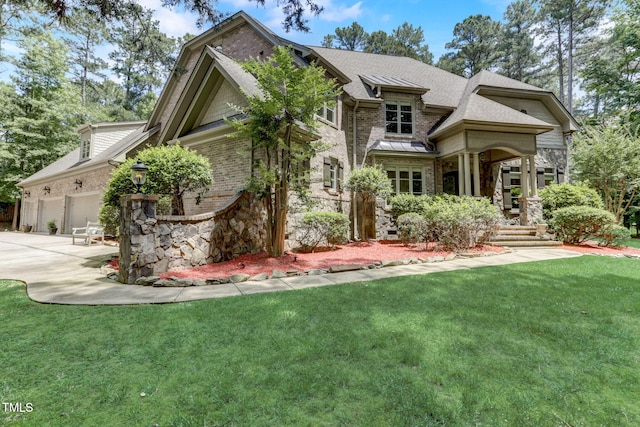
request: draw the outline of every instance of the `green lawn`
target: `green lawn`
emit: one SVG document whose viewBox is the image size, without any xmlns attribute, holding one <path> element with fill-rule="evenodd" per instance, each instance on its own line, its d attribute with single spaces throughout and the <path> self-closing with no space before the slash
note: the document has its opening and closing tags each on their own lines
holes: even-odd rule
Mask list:
<svg viewBox="0 0 640 427">
<path fill-rule="evenodd" d="M 32 413 L 0 413 L 0 424 L 37 426 L 100 425 L 143 426 L 340 426 L 640 426 L 640 260 L 585 256 L 578 258 L 381 280 L 374 282 L 170 305 L 107 307 L 45 306 L 28 301 L 23 286 L 0 280 L 0 401 L 32 403 Z"/>
</svg>

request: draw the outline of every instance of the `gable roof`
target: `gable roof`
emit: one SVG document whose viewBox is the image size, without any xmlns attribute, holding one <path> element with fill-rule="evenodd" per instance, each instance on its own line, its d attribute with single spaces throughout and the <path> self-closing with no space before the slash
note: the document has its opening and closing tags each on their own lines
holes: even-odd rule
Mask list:
<svg viewBox="0 0 640 427">
<path fill-rule="evenodd" d="M 223 54 L 206 45 L 187 83 L 174 107 L 169 120 L 164 124 L 160 138 L 161 142 L 177 138 L 180 134 L 190 131 L 189 127 L 195 123 L 187 123 L 190 117 L 198 113 L 197 106 L 204 101 L 203 97 L 211 97 L 210 89 L 215 83 L 216 76 L 214 72 L 218 72 L 221 77 L 231 84 L 244 96 L 264 96 L 255 77 L 244 70 L 240 64 Z"/>
<path fill-rule="evenodd" d="M 146 131 L 144 129 L 146 125 L 142 125 L 130 134 L 117 142 L 93 158 L 85 161 L 78 161 L 81 148 L 77 148 L 61 158 L 32 175 L 17 184 L 19 188 L 39 182 L 56 178 L 88 171 L 103 166 L 111 161 L 121 162 L 125 160 L 126 154 L 153 135 L 159 130 L 158 126 Z"/>
</svg>

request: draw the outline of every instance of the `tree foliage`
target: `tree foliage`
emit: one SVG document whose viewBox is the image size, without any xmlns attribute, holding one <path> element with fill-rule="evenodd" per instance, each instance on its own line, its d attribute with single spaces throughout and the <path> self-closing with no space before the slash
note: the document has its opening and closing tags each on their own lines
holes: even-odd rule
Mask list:
<svg viewBox="0 0 640 427">
<path fill-rule="evenodd" d="M 347 188 L 361 195 L 363 203 L 375 203 L 375 197 L 389 197 L 393 192 L 392 184 L 385 171 L 379 166 L 374 166 L 368 166 L 358 169 L 352 170 L 347 179 Z M 360 214 L 359 223 L 361 227 L 360 236 L 366 236 L 364 225 L 365 223 L 365 209 L 360 209 Z"/>
<path fill-rule="evenodd" d="M 453 53 L 445 58 L 443 62 L 437 65 L 443 68 L 450 66 L 449 71 L 456 72 L 462 71 L 462 76 L 471 77 L 483 69 L 490 70 L 495 68 L 501 55 L 499 48 L 500 44 L 501 24 L 497 21 L 493 21 L 490 16 L 477 14 L 469 17 L 455 25 L 453 32 L 454 39 L 444 46 L 448 49 L 454 49 Z"/>
<path fill-rule="evenodd" d="M 0 84 L 0 111 L 0 199 L 8 201 L 17 196 L 16 184 L 66 154 L 77 146 L 77 135 L 75 131 L 81 120 L 77 113 L 80 109 L 78 93 L 65 75 L 68 68 L 68 53 L 62 42 L 54 38 L 50 32 L 34 31 L 29 38 L 23 39 L 19 45 L 25 51 L 20 59 L 14 62 L 16 71 L 12 78 L 12 84 Z"/>
<path fill-rule="evenodd" d="M 141 160 L 149 169 L 146 181 L 142 189 L 147 194 L 169 195 L 172 199 L 172 215 L 185 215 L 184 202 L 183 198 L 186 192 L 205 192 L 208 186 L 213 184 L 210 162 L 207 158 L 193 151 L 177 145 L 146 148 L 139 152 L 137 158 Z M 135 193 L 135 187 L 131 179 L 131 173 L 130 169 L 137 160 L 132 158 L 119 165 L 113 172 L 103 196 L 104 205 L 120 208 L 120 195 Z"/>
<path fill-rule="evenodd" d="M 83 9 L 94 15 L 97 20 L 118 20 L 128 15 L 132 7 L 139 7 L 139 3 L 135 0 L 35 0 L 51 15 L 62 21 L 68 17 L 71 10 Z M 309 31 L 308 20 L 303 17 L 307 8 L 315 17 L 323 11 L 323 7 L 320 3 L 313 0 L 276 0 L 276 5 L 281 8 L 284 15 L 283 26 L 286 31 L 294 30 Z M 162 0 L 162 6 L 172 8 L 181 7 L 189 11 L 197 13 L 199 17 L 198 26 L 202 27 L 205 23 L 216 24 L 228 16 L 217 9 L 218 0 Z M 26 0 L 7 0 L 7 5 L 22 5 Z M 265 0 L 250 0 L 261 6 L 265 6 Z"/>
<path fill-rule="evenodd" d="M 267 213 L 267 250 L 272 257 L 284 254 L 286 220 L 288 209 L 289 192 L 292 187 L 292 166 L 312 157 L 317 153 L 321 146 L 307 141 L 319 139 L 312 132 L 317 127 L 316 114 L 324 105 L 333 105 L 338 94 L 336 81 L 325 79 L 325 70 L 313 64 L 305 67 L 298 67 L 290 50 L 284 47 L 277 47 L 267 61 L 251 60 L 243 63 L 243 69 L 254 75 L 261 90 L 259 95 L 247 95 L 248 107 L 235 107 L 248 118 L 230 122 L 237 130 L 234 136 L 251 140 L 253 145 L 252 149 L 258 153 L 260 158 L 255 164 L 256 174 L 249 178 L 249 188 L 258 193 L 264 202 Z"/>
<path fill-rule="evenodd" d="M 572 164 L 573 178 L 587 183 L 601 193 L 607 210 L 615 215 L 616 222 L 621 223 L 625 212 L 640 188 L 640 136 L 637 129 L 635 132 L 627 122 L 626 124 L 614 124 L 599 126 L 587 126 L 583 132 L 575 136 L 571 148 L 570 157 Z"/>
<path fill-rule="evenodd" d="M 433 56 L 425 42 L 423 29 L 419 26 L 415 27 L 407 22 L 400 25 L 389 34 L 381 30 L 369 34 L 357 22 L 353 22 L 351 26 L 336 28 L 335 33 L 324 37 L 322 45 L 328 48 L 334 48 L 397 56 L 403 56 L 413 58 L 429 64 L 433 63 Z"/>
</svg>

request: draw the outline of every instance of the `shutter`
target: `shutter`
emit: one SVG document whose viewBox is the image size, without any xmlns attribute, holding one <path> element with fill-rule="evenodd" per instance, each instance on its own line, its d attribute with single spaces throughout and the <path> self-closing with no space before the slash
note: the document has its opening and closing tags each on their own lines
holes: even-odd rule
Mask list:
<svg viewBox="0 0 640 427">
<path fill-rule="evenodd" d="M 337 178 L 338 180 L 337 185 L 337 189 L 338 191 L 342 191 L 343 176 L 344 167 L 344 164 L 341 160 L 338 164 L 338 169 Z"/>
<path fill-rule="evenodd" d="M 537 168 L 536 170 L 537 184 L 537 189 L 541 189 L 545 188 L 545 168 Z"/>
<path fill-rule="evenodd" d="M 502 166 L 502 175 L 503 197 L 503 209 L 508 210 L 512 209 L 511 188 L 511 176 L 510 178 L 511 166 Z"/>
<path fill-rule="evenodd" d="M 560 184 L 564 182 L 565 180 L 565 171 L 563 167 L 558 167 L 557 170 L 557 183 Z"/>
<path fill-rule="evenodd" d="M 326 157 L 324 157 L 323 164 L 323 184 L 325 188 L 330 188 L 331 186 L 331 162 L 330 158 Z"/>
</svg>

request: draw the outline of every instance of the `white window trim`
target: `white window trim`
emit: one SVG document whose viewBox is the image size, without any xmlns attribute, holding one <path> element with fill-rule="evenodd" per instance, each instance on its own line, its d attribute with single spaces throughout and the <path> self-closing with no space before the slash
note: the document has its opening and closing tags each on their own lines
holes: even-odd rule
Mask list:
<svg viewBox="0 0 640 427">
<path fill-rule="evenodd" d="M 329 123 L 334 126 L 337 126 L 338 100 L 337 102 L 337 98 L 334 105 L 332 108 L 329 108 L 326 102 L 324 104 L 316 114 L 317 117 L 323 121 Z M 327 112 L 330 111 L 333 113 L 333 120 L 327 118 Z"/>
<path fill-rule="evenodd" d="M 89 140 L 82 140 L 81 143 L 80 156 L 80 160 L 85 160 L 90 158 L 91 156 L 91 141 Z"/>
</svg>

